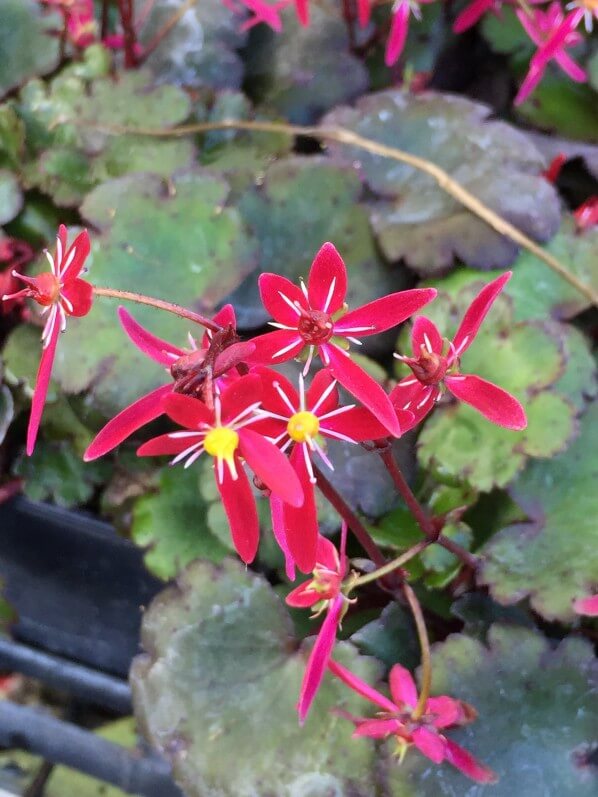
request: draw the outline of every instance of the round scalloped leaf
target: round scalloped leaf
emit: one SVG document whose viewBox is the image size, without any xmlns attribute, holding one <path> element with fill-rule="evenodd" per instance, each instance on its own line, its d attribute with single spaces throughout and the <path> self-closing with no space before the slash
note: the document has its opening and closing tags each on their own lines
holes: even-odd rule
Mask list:
<svg viewBox="0 0 598 797">
<path fill-rule="evenodd" d="M 489 647 L 460 633 L 433 647 L 433 691 L 457 697 L 473 705 L 478 712 L 478 719 L 466 728 L 449 731 L 447 735 L 496 772 L 500 781 L 488 789 L 475 785 L 450 765 L 435 766 L 415 751 L 409 751 L 402 765 L 391 766 L 388 794 L 399 797 L 453 797 L 458 794 L 472 797 L 487 793 L 497 797 L 529 796 L 592 797 L 598 786 L 597 771 L 590 759 L 597 743 L 595 718 L 598 711 L 597 669 L 591 646 L 582 639 L 567 638 L 555 650 L 538 631 L 496 625 L 489 631 Z"/>
<path fill-rule="evenodd" d="M 308 124 L 317 120 L 322 114 L 340 103 L 350 101 L 365 91 L 368 86 L 368 74 L 362 62 L 351 54 L 346 24 L 342 17 L 338 4 L 325 6 L 310 4 L 310 25 L 304 28 L 298 21 L 293 7 L 282 11 L 283 29 L 281 33 L 276 33 L 264 25 L 254 28 L 248 49 L 247 64 L 248 89 L 257 103 L 275 109 L 294 124 Z"/>
<path fill-rule="evenodd" d="M 39 3 L 34 0 L 0 0 L 0 97 L 17 87 L 32 77 L 50 72 L 57 67 L 59 56 L 59 42 L 57 37 L 50 35 L 50 30 L 60 28 L 61 16 L 44 13 Z"/>
<path fill-rule="evenodd" d="M 420 651 L 415 626 L 412 618 L 407 610 L 395 602 L 391 602 L 383 610 L 378 618 L 366 624 L 351 636 L 350 641 L 357 646 L 361 653 L 375 657 L 389 669 L 398 662 L 409 669 L 415 668 L 420 660 Z"/>
<path fill-rule="evenodd" d="M 38 156 L 25 165 L 25 178 L 29 187 L 37 187 L 51 195 L 57 204 L 67 206 L 78 204 L 93 187 L 104 180 L 134 172 L 145 171 L 167 176 L 176 170 L 190 165 L 194 157 L 194 145 L 190 139 L 165 139 L 128 135 L 116 135 L 98 130 L 95 125 L 109 125 L 137 127 L 165 128 L 183 121 L 189 115 L 190 103 L 186 94 L 175 86 L 155 86 L 148 70 L 121 72 L 116 79 L 111 74 L 88 80 L 72 68 L 63 72 L 48 85 L 34 80 L 22 90 L 17 110 L 26 125 L 28 143 L 32 154 Z"/>
<path fill-rule="evenodd" d="M 198 170 L 166 180 L 154 175 L 134 175 L 107 182 L 96 189 L 87 197 L 81 212 L 102 235 L 94 240 L 89 275 L 94 284 L 125 290 L 135 290 L 208 313 L 255 265 L 255 246 L 245 229 L 237 210 L 226 206 L 228 187 L 223 179 Z M 96 407 L 110 415 L 165 381 L 164 371 L 138 351 L 126 338 L 116 318 L 116 304 L 112 299 L 96 299 L 89 315 L 81 319 L 72 318 L 58 348 L 53 376 L 64 390 L 70 393 L 90 390 L 90 397 Z M 190 326 L 171 314 L 136 305 L 131 311 L 137 320 L 159 336 L 184 347 Z M 197 328 L 192 331 L 197 338 L 200 332 Z"/>
<path fill-rule="evenodd" d="M 137 544 L 148 549 L 143 560 L 149 570 L 160 578 L 167 580 L 173 577 L 186 565 L 195 559 L 202 558 L 217 563 L 234 550 L 228 534 L 228 544 L 213 534 L 210 524 L 210 511 L 215 503 L 219 503 L 215 494 L 209 501 L 203 496 L 199 486 L 212 478 L 211 463 L 202 459 L 192 468 L 166 468 L 162 470 L 156 490 L 139 498 L 133 507 L 132 536 Z"/>
<path fill-rule="evenodd" d="M 218 0 L 196 0 L 148 57 L 146 63 L 151 67 L 159 82 L 179 85 L 195 89 L 206 87 L 214 89 L 239 88 L 243 78 L 243 65 L 236 51 L 244 45 L 247 37 L 240 29 L 244 17 L 232 10 L 232 5 Z M 149 44 L 187 0 L 155 0 L 140 33 L 140 41 L 144 46 Z M 136 0 L 137 7 L 142 11 L 146 0 Z"/>
<path fill-rule="evenodd" d="M 407 275 L 387 268 L 378 254 L 369 227 L 367 211 L 359 201 L 363 190 L 358 177 L 352 170 L 336 166 L 324 157 L 291 157 L 274 163 L 266 171 L 260 185 L 253 186 L 239 198 L 238 207 L 247 224 L 254 232 L 260 244 L 260 271 L 272 271 L 297 282 L 300 276 L 306 278 L 314 255 L 325 241 L 333 241 L 346 263 L 349 276 L 348 303 L 352 308 L 390 292 L 406 287 Z M 237 311 L 239 327 L 258 327 L 269 319 L 259 297 L 256 271 L 230 298 Z"/>
<path fill-rule="evenodd" d="M 0 172 L 0 224 L 5 224 L 14 219 L 21 209 L 23 204 L 23 196 L 17 178 L 12 172 L 2 169 Z"/>
<path fill-rule="evenodd" d="M 598 573 L 598 494 L 596 490 L 598 437 L 598 407 L 594 403 L 582 418 L 579 436 L 565 452 L 550 461 L 530 463 L 511 489 L 511 494 L 529 516 L 530 522 L 509 526 L 491 539 L 485 549 L 486 561 L 482 575 L 483 582 L 489 585 L 495 598 L 503 603 L 514 603 L 529 595 L 533 608 L 548 619 L 572 620 L 573 616 L 572 600 L 595 590 Z"/>
<path fill-rule="evenodd" d="M 525 134 L 503 122 L 488 120 L 489 108 L 460 97 L 429 92 L 413 95 L 397 90 L 389 90 L 360 98 L 354 108 L 346 107 L 335 109 L 323 119 L 322 126 L 341 125 L 369 138 L 433 161 L 482 201 L 537 241 L 548 241 L 557 230 L 561 218 L 557 191 L 539 174 L 544 166 L 543 158 Z M 455 255 L 468 264 L 483 269 L 504 266 L 514 261 L 518 248 L 464 208 L 437 185 L 433 178 L 410 166 L 368 153 L 361 149 L 330 142 L 329 151 L 335 160 L 354 165 L 378 197 L 371 203 L 372 223 L 382 251 L 392 262 L 402 258 L 413 268 L 426 276 L 451 267 Z"/>
<path fill-rule="evenodd" d="M 326 677 L 304 727 L 299 728 L 295 706 L 306 659 L 304 652 L 297 652 L 289 614 L 268 583 L 233 560 L 225 560 L 220 566 L 198 561 L 184 571 L 177 584 L 158 595 L 144 616 L 141 641 L 147 653 L 136 658 L 131 673 L 135 712 L 145 735 L 172 761 L 174 776 L 189 797 L 255 797 L 261 794 L 300 797 L 329 794 L 350 794 L 356 797 L 370 797 L 376 773 L 373 751 L 370 743 L 351 739 L 347 723 L 329 711 L 334 705 L 352 711 L 362 702 L 334 679 Z M 350 645 L 338 645 L 335 656 L 368 681 L 375 673 L 372 661 L 358 657 Z"/>
</svg>

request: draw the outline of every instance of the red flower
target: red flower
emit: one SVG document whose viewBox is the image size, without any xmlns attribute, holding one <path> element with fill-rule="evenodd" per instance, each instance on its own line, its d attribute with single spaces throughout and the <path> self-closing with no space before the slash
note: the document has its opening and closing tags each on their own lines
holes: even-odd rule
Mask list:
<svg viewBox="0 0 598 797">
<path fill-rule="evenodd" d="M 43 349 L 32 400 L 32 405 L 28 428 L 26 449 L 29 456 L 33 452 L 45 402 L 59 334 L 66 329 L 66 316 L 84 316 L 91 310 L 93 296 L 93 289 L 91 284 L 79 278 L 90 249 L 90 244 L 87 231 L 81 232 L 67 250 L 67 231 L 65 225 L 60 225 L 57 240 L 55 257 L 46 251 L 51 270 L 32 277 L 13 271 L 13 276 L 26 283 L 27 287 L 15 293 L 2 296 L 3 301 L 24 297 L 30 298 L 43 307 L 42 314 L 48 314 L 42 334 Z"/>
<path fill-rule="evenodd" d="M 459 372 L 459 359 L 475 339 L 481 324 L 496 299 L 511 276 L 512 272 L 507 272 L 483 288 L 468 308 L 452 342 L 447 346 L 435 324 L 424 316 L 416 317 L 412 331 L 413 357 L 394 356 L 411 367 L 413 374 L 400 381 L 390 394 L 391 399 L 397 408 L 407 409 L 414 414 L 414 425 L 418 424 L 430 411 L 441 395 L 441 385 L 445 386 L 455 397 L 471 405 L 489 420 L 497 425 L 516 430 L 524 429 L 527 424 L 525 413 L 520 403 L 511 395 L 497 386 L 474 375 L 464 375 Z"/>
<path fill-rule="evenodd" d="M 26 242 L 13 238 L 5 237 L 0 239 L 0 264 L 9 264 L 0 271 L 0 296 L 18 293 L 19 283 L 18 277 L 13 273 L 15 269 L 19 269 L 31 261 L 34 255 L 32 248 Z M 0 307 L 0 315 L 9 313 L 18 306 L 23 304 L 25 297 L 9 299 Z"/>
<path fill-rule="evenodd" d="M 589 229 L 598 224 L 598 196 L 592 196 L 576 209 L 573 213 L 576 223 L 577 229 L 581 231 Z"/>
<path fill-rule="evenodd" d="M 411 674 L 399 664 L 392 667 L 389 682 L 392 700 L 371 687 L 337 662 L 330 660 L 328 669 L 352 690 L 383 710 L 374 719 L 353 717 L 342 713 L 356 724 L 356 729 L 353 736 L 379 739 L 395 736 L 398 743 L 400 761 L 412 744 L 426 757 L 438 764 L 446 760 L 473 780 L 480 783 L 494 783 L 497 779 L 495 773 L 475 760 L 470 753 L 446 737 L 441 731 L 451 727 L 463 725 L 473 721 L 476 716 L 475 710 L 464 702 L 445 696 L 432 697 L 427 700 L 423 714 L 415 719 L 413 715 L 418 702 L 417 690 Z"/>
<path fill-rule="evenodd" d="M 139 456 L 176 455 L 172 464 L 185 460 L 185 467 L 192 465 L 204 452 L 213 457 L 216 481 L 230 525 L 233 541 L 240 556 L 247 564 L 254 560 L 259 541 L 259 523 L 253 494 L 241 460 L 242 456 L 259 480 L 284 501 L 297 507 L 303 504 L 303 495 L 300 483 L 289 462 L 279 449 L 257 432 L 246 428 L 258 420 L 255 413 L 260 404 L 262 393 L 261 381 L 258 375 L 249 374 L 230 383 L 214 401 L 214 408 L 210 409 L 201 400 L 172 392 L 163 399 L 163 406 L 167 415 L 186 430 L 159 436 L 142 445 L 137 452 Z"/>
<path fill-rule="evenodd" d="M 282 510 L 282 529 L 276 531 L 277 538 L 285 537 L 290 555 L 302 572 L 311 572 L 315 566 L 318 535 L 318 521 L 313 486 L 316 481 L 311 461 L 312 454 L 317 453 L 329 468 L 333 467 L 325 452 L 323 437 L 355 443 L 387 436 L 386 430 L 368 410 L 351 405 L 340 407 L 336 382 L 327 370 L 322 370 L 316 373 L 307 392 L 301 375 L 299 394 L 284 376 L 267 368 L 258 367 L 253 370 L 261 376 L 264 388 L 262 404 L 259 414 L 264 420 L 258 428 L 284 451 L 292 446 L 290 460 L 302 484 L 305 500 L 300 510 L 285 504 Z"/>
<path fill-rule="evenodd" d="M 252 361 L 266 364 L 281 363 L 294 357 L 309 346 L 309 353 L 305 373 L 316 350 L 334 378 L 374 414 L 392 435 L 399 436 L 401 432 L 399 422 L 387 396 L 377 382 L 354 363 L 347 350 L 349 341 L 359 344 L 358 338 L 387 330 L 402 322 L 434 298 L 437 292 L 433 289 L 410 290 L 391 294 L 344 314 L 347 288 L 347 271 L 339 254 L 331 243 L 325 243 L 317 254 L 310 269 L 307 287 L 302 283 L 301 289 L 282 276 L 266 272 L 259 277 L 259 284 L 263 304 L 275 319 L 274 325 L 278 330 L 252 339 L 257 348 Z"/>
<path fill-rule="evenodd" d="M 461 33 L 473 26 L 490 10 L 496 11 L 500 10 L 504 0 L 474 0 L 464 9 L 459 13 L 453 25 L 453 31 L 456 33 Z"/>
<path fill-rule="evenodd" d="M 598 594 L 589 596 L 575 600 L 573 604 L 574 611 L 579 614 L 582 614 L 594 617 L 598 617 Z"/>
<path fill-rule="evenodd" d="M 340 555 L 332 543 L 321 535 L 318 539 L 316 562 L 313 572 L 313 578 L 293 590 L 286 598 L 287 605 L 297 608 L 317 607 L 316 616 L 326 611 L 326 616 L 310 654 L 301 686 L 299 701 L 297 706 L 300 724 L 303 724 L 323 679 L 336 639 L 338 628 L 348 602 L 341 590 L 343 580 L 347 572 L 347 562 L 345 554 L 347 528 L 344 522 L 342 527 Z"/>
<path fill-rule="evenodd" d="M 532 20 L 521 10 L 516 11 L 518 17 L 527 34 L 539 48 L 531 60 L 528 72 L 514 101 L 516 105 L 525 101 L 541 81 L 549 61 L 554 59 L 563 71 L 575 82 L 584 82 L 587 78 L 587 73 L 567 54 L 566 49 L 580 43 L 584 38 L 575 30 L 584 15 L 583 10 L 577 9 L 565 17 L 559 2 L 553 2 L 546 11 L 536 9 Z"/>
<path fill-rule="evenodd" d="M 564 153 L 559 153 L 553 158 L 548 167 L 541 175 L 549 182 L 555 184 L 568 158 Z"/>
<path fill-rule="evenodd" d="M 67 29 L 70 41 L 77 47 L 84 48 L 95 42 L 97 39 L 98 28 L 94 17 L 94 5 L 93 0 L 42 0 L 43 4 L 56 7 L 61 11 L 66 21 Z"/>
<path fill-rule="evenodd" d="M 395 0 L 392 10 L 392 14 L 391 25 L 385 51 L 385 64 L 390 67 L 395 64 L 403 51 L 408 33 L 410 16 L 413 15 L 418 21 L 421 20 L 421 13 L 420 4 L 428 2 L 434 2 L 434 0 Z"/>
<path fill-rule="evenodd" d="M 277 32 L 282 32 L 282 22 L 280 18 L 280 11 L 290 4 L 291 0 L 284 0 L 271 4 L 262 0 L 239 0 L 240 4 L 246 8 L 251 12 L 252 16 L 243 23 L 240 28 L 241 31 L 246 31 L 258 24 L 263 23 L 267 25 L 273 30 Z"/>
<path fill-rule="evenodd" d="M 124 409 L 102 428 L 85 452 L 84 461 L 90 461 L 106 454 L 139 429 L 165 412 L 162 401 L 167 395 L 176 390 L 190 391 L 194 388 L 193 379 L 199 382 L 208 349 L 212 341 L 212 333 L 206 330 L 199 345 L 189 336 L 190 349 L 185 349 L 174 345 L 155 336 L 135 321 L 125 308 L 119 306 L 118 313 L 122 327 L 130 339 L 146 356 L 165 367 L 171 378 L 168 383 L 148 393 Z M 237 364 L 246 356 L 253 352 L 253 343 L 234 343 L 225 349 L 216 357 L 212 375 L 217 384 Z M 212 319 L 224 328 L 225 333 L 233 334 L 236 321 L 233 307 L 227 304 Z"/>
</svg>

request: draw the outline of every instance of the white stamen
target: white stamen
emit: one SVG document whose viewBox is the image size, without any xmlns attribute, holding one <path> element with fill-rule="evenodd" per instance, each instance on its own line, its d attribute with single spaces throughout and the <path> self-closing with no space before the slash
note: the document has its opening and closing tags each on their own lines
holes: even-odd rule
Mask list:
<svg viewBox="0 0 598 797">
<path fill-rule="evenodd" d="M 336 331 L 342 334 L 351 333 L 356 333 L 368 331 L 376 329 L 374 325 L 369 325 L 371 326 L 367 326 L 348 328 L 344 328 L 341 326 L 337 327 L 335 331 Z"/>
<path fill-rule="evenodd" d="M 428 351 L 431 355 L 433 353 L 433 349 L 430 341 L 428 336 L 425 332 L 423 336 L 424 338 L 425 344 Z"/>
<path fill-rule="evenodd" d="M 468 335 L 464 337 L 464 338 L 457 349 L 455 349 L 455 356 L 459 356 L 460 354 L 463 350 L 470 338 L 470 336 Z"/>
<path fill-rule="evenodd" d="M 320 351 L 320 355 L 322 358 L 326 366 L 329 366 L 330 362 L 329 356 L 327 351 L 326 348 L 322 347 L 319 351 Z"/>
<path fill-rule="evenodd" d="M 287 423 L 289 419 L 289 416 L 284 416 L 267 410 L 261 409 L 257 411 L 256 416 L 257 420 L 272 419 Z"/>
<path fill-rule="evenodd" d="M 336 281 L 336 276 L 332 279 L 326 300 L 324 304 L 323 311 L 327 313 L 334 292 Z"/>
<path fill-rule="evenodd" d="M 224 461 L 220 458 L 216 459 L 217 478 L 219 484 L 222 484 L 224 479 Z"/>
<path fill-rule="evenodd" d="M 281 323 L 275 322 L 268 322 L 268 326 L 269 325 L 276 328 L 288 331 L 296 330 L 297 328 L 296 327 L 292 327 Z"/>
<path fill-rule="evenodd" d="M 323 461 L 330 470 L 334 471 L 334 467 L 330 460 L 321 446 L 314 440 L 314 446 L 318 454 Z"/>
<path fill-rule="evenodd" d="M 243 410 L 236 416 L 231 420 L 227 422 L 227 426 L 231 427 L 238 421 L 239 421 L 249 414 L 255 411 L 259 406 L 260 408 L 261 400 L 250 405 Z"/>
<path fill-rule="evenodd" d="M 359 346 L 363 346 L 363 342 L 356 338 L 351 336 L 347 336 L 347 339 L 353 343 Z"/>
<path fill-rule="evenodd" d="M 303 293 L 309 304 L 309 299 L 308 292 L 307 288 L 303 279 L 300 279 L 300 286 Z"/>
<path fill-rule="evenodd" d="M 192 350 L 196 350 L 197 348 L 196 342 L 191 333 L 192 332 L 188 332 L 187 335 L 188 343 Z M 178 359 L 178 355 L 173 355 L 174 357 Z M 210 331 L 208 330 L 207 332 L 209 336 L 210 335 Z"/>
<path fill-rule="evenodd" d="M 313 414 L 316 415 L 318 410 L 322 405 L 331 393 L 335 388 L 338 380 L 333 380 L 323 393 L 321 395 L 312 410 Z"/>
<path fill-rule="evenodd" d="M 432 387 L 428 387 L 426 391 L 426 395 L 424 397 L 416 407 L 416 409 L 419 409 L 425 405 L 430 397 L 433 389 Z"/>
<path fill-rule="evenodd" d="M 292 438 L 288 438 L 290 439 L 283 445 L 281 449 L 281 453 L 284 453 L 294 441 L 293 442 Z M 281 438 L 285 436 L 283 435 L 282 435 Z"/>
<path fill-rule="evenodd" d="M 63 266 L 60 270 L 58 276 L 62 276 L 66 272 L 73 261 L 75 257 L 76 252 L 76 248 L 74 246 Z M 59 259 L 57 254 L 57 259 L 58 263 L 62 262 L 60 257 Z"/>
<path fill-rule="evenodd" d="M 414 378 L 415 379 L 410 379 L 406 381 L 399 382 L 397 386 L 400 387 L 412 386 L 418 382 L 418 380 Z"/>
<path fill-rule="evenodd" d="M 301 311 L 293 301 L 283 293 L 280 291 L 278 291 L 279 296 L 283 299 L 294 312 L 299 316 L 301 315 Z"/>
<path fill-rule="evenodd" d="M 66 296 L 62 295 L 60 296 L 60 300 L 64 305 L 65 307 L 68 312 L 72 313 L 74 308 L 72 303 Z"/>
<path fill-rule="evenodd" d="M 300 411 L 306 411 L 305 396 L 305 384 L 303 374 L 299 374 L 299 385 Z"/>
<path fill-rule="evenodd" d="M 63 256 L 62 242 L 59 235 L 58 237 L 57 235 L 56 242 L 56 261 L 59 265 L 61 263 Z"/>
<path fill-rule="evenodd" d="M 284 347 L 272 355 L 272 359 L 283 355 L 290 351 L 297 346 L 301 339 L 299 338 L 290 344 Z"/>
<path fill-rule="evenodd" d="M 189 458 L 185 463 L 183 467 L 186 469 L 190 467 L 199 457 L 203 451 L 204 450 L 200 450 L 195 453 L 191 456 Z"/>
<path fill-rule="evenodd" d="M 198 451 L 198 448 L 200 454 L 203 450 L 203 440 L 194 444 L 181 452 L 174 457 L 170 464 L 174 465 L 181 461 L 191 454 Z"/>
<path fill-rule="evenodd" d="M 181 431 L 169 433 L 168 436 L 171 439 L 183 439 L 189 437 L 196 437 L 200 434 L 202 437 L 207 433 L 203 432 L 194 431 L 184 430 L 186 431 Z"/>
<path fill-rule="evenodd" d="M 356 441 L 347 436 L 342 434 L 338 432 L 327 429 L 322 428 L 321 430 L 322 434 L 326 436 L 330 436 L 340 440 L 354 444 L 356 444 Z"/>
<path fill-rule="evenodd" d="M 303 453 L 304 457 L 305 464 L 309 475 L 310 481 L 312 484 L 316 484 L 316 479 L 314 473 L 313 468 L 309 454 L 309 450 L 306 445 L 302 444 Z"/>
<path fill-rule="evenodd" d="M 403 407 L 402 409 L 404 410 L 408 410 L 412 403 L 411 401 L 408 401 Z"/>
<path fill-rule="evenodd" d="M 304 367 L 302 372 L 303 376 L 306 376 L 310 369 L 314 354 L 315 349 L 313 345 L 309 347 L 308 356 Z"/>
<path fill-rule="evenodd" d="M 229 468 L 229 472 L 234 482 L 238 479 L 238 474 L 234 457 L 227 461 L 226 465 L 227 464 Z"/>
<path fill-rule="evenodd" d="M 352 404 L 350 405 L 342 406 L 320 417 L 320 420 L 323 421 L 339 415 L 344 413 L 352 409 L 357 405 Z"/>
<path fill-rule="evenodd" d="M 215 426 L 221 426 L 221 401 L 218 388 L 216 385 L 216 395 L 214 401 L 214 410 L 216 423 Z"/>
<path fill-rule="evenodd" d="M 452 376 L 450 377 L 451 381 L 462 381 L 466 379 L 466 377 L 464 376 Z"/>
<path fill-rule="evenodd" d="M 393 353 L 393 357 L 398 360 L 401 361 L 403 361 L 409 359 L 407 356 L 401 355 L 397 353 Z"/>
<path fill-rule="evenodd" d="M 274 382 L 273 385 L 275 389 L 281 398 L 292 414 L 295 414 L 296 410 L 289 398 L 281 387 L 279 382 Z"/>
<path fill-rule="evenodd" d="M 48 250 L 44 250 L 44 254 L 45 254 L 49 262 L 52 273 L 56 276 L 56 269 L 54 259 Z"/>
</svg>

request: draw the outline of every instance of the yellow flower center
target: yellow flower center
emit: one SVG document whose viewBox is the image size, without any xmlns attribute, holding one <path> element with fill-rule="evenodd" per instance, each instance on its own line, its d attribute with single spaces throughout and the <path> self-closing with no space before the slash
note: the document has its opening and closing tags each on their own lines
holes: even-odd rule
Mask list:
<svg viewBox="0 0 598 797">
<path fill-rule="evenodd" d="M 303 443 L 309 438 L 313 438 L 319 433 L 319 419 L 314 413 L 307 411 L 301 411 L 293 415 L 289 420 L 287 426 L 287 431 L 292 440 L 296 442 Z"/>
<path fill-rule="evenodd" d="M 208 432 L 204 439 L 204 447 L 206 452 L 212 456 L 222 460 L 228 461 L 232 460 L 239 443 L 239 436 L 237 432 L 227 427 L 215 427 Z"/>
</svg>

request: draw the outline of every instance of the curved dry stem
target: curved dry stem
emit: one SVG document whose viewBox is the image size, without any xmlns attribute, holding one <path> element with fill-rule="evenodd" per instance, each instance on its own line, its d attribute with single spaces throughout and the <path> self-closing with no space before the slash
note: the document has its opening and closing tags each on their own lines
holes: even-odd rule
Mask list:
<svg viewBox="0 0 598 797">
<path fill-rule="evenodd" d="M 247 130 L 256 132 L 277 133 L 295 136 L 307 136 L 327 141 L 333 141 L 362 149 L 377 155 L 407 164 L 431 176 L 443 190 L 500 234 L 510 239 L 536 256 L 598 307 L 598 293 L 569 271 L 563 263 L 478 199 L 440 167 L 430 161 L 396 148 L 374 141 L 342 127 L 301 126 L 275 122 L 230 119 L 219 121 L 184 125 L 167 129 L 161 129 L 115 125 L 89 124 L 73 120 L 68 120 L 72 123 L 90 127 L 110 134 L 125 135 L 137 135 L 162 138 L 180 137 L 213 131 L 231 129 Z"/>
</svg>

